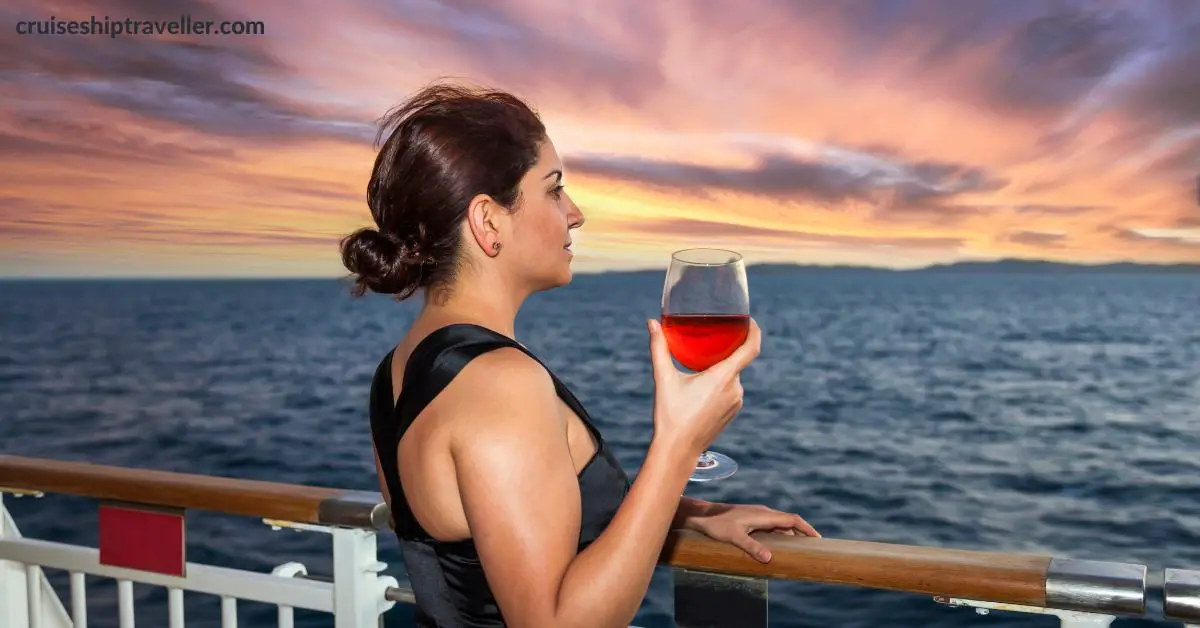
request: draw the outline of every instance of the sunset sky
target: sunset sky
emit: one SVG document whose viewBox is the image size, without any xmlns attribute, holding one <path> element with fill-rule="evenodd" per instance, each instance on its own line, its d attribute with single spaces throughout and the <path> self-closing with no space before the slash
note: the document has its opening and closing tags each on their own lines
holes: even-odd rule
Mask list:
<svg viewBox="0 0 1200 628">
<path fill-rule="evenodd" d="M 370 220 L 363 196 L 373 157 L 374 121 L 419 86 L 445 75 L 514 91 L 538 107 L 567 166 L 566 185 L 589 219 L 577 240 L 577 270 L 662 267 L 674 248 L 713 245 L 742 250 L 750 262 L 846 263 L 909 267 L 962 259 L 1017 257 L 1075 261 L 1200 261 L 1200 3 L 1193 0 L 1074 1 L 634 0 L 391 0 L 124 0 L 109 2 L 4 0 L 0 16 L 0 276 L 339 276 L 338 238 Z M 176 19 L 183 13 L 197 20 L 261 20 L 267 32 L 259 36 L 44 36 L 15 34 L 18 21 L 62 19 Z"/>
</svg>

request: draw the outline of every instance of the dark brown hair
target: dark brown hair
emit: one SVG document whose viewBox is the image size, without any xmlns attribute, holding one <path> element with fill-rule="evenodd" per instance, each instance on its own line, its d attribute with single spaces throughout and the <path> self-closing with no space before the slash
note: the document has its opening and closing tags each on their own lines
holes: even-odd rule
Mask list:
<svg viewBox="0 0 1200 628">
<path fill-rule="evenodd" d="M 505 207 L 514 210 L 519 200 L 519 183 L 536 162 L 546 131 L 536 111 L 513 95 L 502 91 L 435 82 L 384 115 L 376 141 L 388 134 L 377 156 L 367 190 L 367 200 L 376 228 L 362 228 L 341 240 L 342 261 L 354 279 L 353 295 L 361 296 L 368 290 L 405 299 L 421 288 L 448 284 L 456 277 L 461 265 L 461 225 L 466 216 L 470 200 L 479 194 L 486 194 Z"/>
</svg>

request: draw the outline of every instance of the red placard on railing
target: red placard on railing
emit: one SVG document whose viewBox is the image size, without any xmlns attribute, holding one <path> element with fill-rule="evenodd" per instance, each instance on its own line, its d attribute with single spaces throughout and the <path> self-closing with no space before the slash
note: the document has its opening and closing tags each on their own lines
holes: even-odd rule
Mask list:
<svg viewBox="0 0 1200 628">
<path fill-rule="evenodd" d="M 175 576 L 184 577 L 186 568 L 186 520 L 185 511 L 181 509 L 123 503 L 106 502 L 99 505 L 99 557 L 101 564 Z"/>
</svg>

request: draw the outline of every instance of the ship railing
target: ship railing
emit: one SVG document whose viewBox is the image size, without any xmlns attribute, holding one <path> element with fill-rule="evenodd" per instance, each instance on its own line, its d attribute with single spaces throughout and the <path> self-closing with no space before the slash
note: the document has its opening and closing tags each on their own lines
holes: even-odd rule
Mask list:
<svg viewBox="0 0 1200 628">
<path fill-rule="evenodd" d="M 170 628 L 184 627 L 184 590 L 221 597 L 222 628 L 236 628 L 239 599 L 277 605 L 279 626 L 290 628 L 296 607 L 333 614 L 335 628 L 376 628 L 382 615 L 398 603 L 412 604 L 414 595 L 387 574 L 377 555 L 377 535 L 387 531 L 389 512 L 379 493 L 13 456 L 0 456 L 0 626 L 44 628 L 87 628 L 85 574 L 117 581 L 119 626 L 132 628 L 134 616 L 133 582 L 166 587 Z M 925 595 L 948 607 L 968 607 L 983 615 L 994 611 L 1054 615 L 1068 628 L 1109 626 L 1117 616 L 1145 616 L 1147 604 L 1146 566 L 1140 564 L 765 533 L 756 536 L 774 555 L 767 565 L 752 559 L 741 550 L 685 530 L 670 533 L 660 561 L 673 569 L 676 626 L 723 628 L 767 625 L 769 581 L 786 580 L 836 584 Z M 269 526 L 331 535 L 333 574 L 310 574 L 301 562 L 285 562 L 267 573 L 182 561 L 177 565 L 145 555 L 147 543 L 165 556 L 185 556 L 183 529 L 188 509 L 258 518 Z M 102 516 L 99 549 L 24 537 L 3 504 L 5 493 L 13 496 L 72 495 L 98 500 Z M 1165 569 L 1163 610 L 1165 618 L 1200 624 L 1200 571 Z M 45 568 L 69 573 L 69 612 L 49 584 Z M 130 548 L 130 538 L 143 543 L 142 549 Z"/>
</svg>

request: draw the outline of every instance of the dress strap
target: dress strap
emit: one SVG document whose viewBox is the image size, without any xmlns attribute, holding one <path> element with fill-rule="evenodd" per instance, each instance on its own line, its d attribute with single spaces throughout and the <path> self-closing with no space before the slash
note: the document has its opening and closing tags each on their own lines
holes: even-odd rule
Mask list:
<svg viewBox="0 0 1200 628">
<path fill-rule="evenodd" d="M 433 331 L 418 343 L 406 362 L 401 392 L 395 404 L 391 376 L 395 350 L 388 353 L 377 369 L 372 384 L 371 407 L 372 436 L 392 502 L 391 507 L 397 530 L 401 537 L 433 540 L 415 520 L 399 480 L 398 462 L 395 455 L 399 442 L 420 413 L 434 400 L 473 359 L 487 352 L 506 347 L 517 348 L 543 366 L 551 376 L 558 395 L 584 422 L 599 446 L 603 446 L 603 440 L 582 404 L 558 377 L 539 359 L 517 341 L 500 333 L 478 325 L 461 323 L 449 325 Z"/>
</svg>

